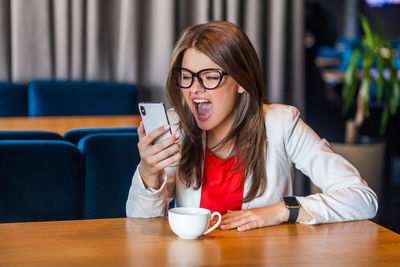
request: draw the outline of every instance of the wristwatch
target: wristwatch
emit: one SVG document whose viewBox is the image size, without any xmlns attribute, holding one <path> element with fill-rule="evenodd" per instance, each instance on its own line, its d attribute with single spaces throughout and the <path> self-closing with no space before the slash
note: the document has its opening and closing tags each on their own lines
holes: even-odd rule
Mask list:
<svg viewBox="0 0 400 267">
<path fill-rule="evenodd" d="M 299 212 L 300 204 L 294 196 L 286 196 L 288 197 L 283 197 L 284 203 L 285 201 L 286 206 L 289 210 L 289 217 L 287 222 L 290 223 L 295 223 L 297 220 Z"/>
</svg>

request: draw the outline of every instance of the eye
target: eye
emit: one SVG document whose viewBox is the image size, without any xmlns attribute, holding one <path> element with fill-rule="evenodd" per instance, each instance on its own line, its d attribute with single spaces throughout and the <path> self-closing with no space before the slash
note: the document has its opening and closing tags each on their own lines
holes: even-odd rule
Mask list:
<svg viewBox="0 0 400 267">
<path fill-rule="evenodd" d="M 191 80 L 192 78 L 193 77 L 189 74 L 183 74 L 182 72 L 181 79 L 184 80 Z"/>
<path fill-rule="evenodd" d="M 212 75 L 207 75 L 206 74 L 205 79 L 211 81 L 219 80 L 219 74 L 218 76 Z"/>
<path fill-rule="evenodd" d="M 187 79 L 192 77 L 192 74 L 189 72 L 185 70 L 181 70 L 180 73 L 181 78 L 183 79 Z"/>
<path fill-rule="evenodd" d="M 215 81 L 220 79 L 220 76 L 218 72 L 212 71 L 207 71 L 203 73 L 202 74 L 202 79 L 204 79 L 208 81 Z"/>
</svg>

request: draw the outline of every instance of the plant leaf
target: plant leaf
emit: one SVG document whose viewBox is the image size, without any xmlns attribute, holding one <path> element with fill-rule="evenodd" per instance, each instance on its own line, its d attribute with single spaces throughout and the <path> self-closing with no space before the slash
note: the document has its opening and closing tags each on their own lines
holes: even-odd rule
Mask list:
<svg viewBox="0 0 400 267">
<path fill-rule="evenodd" d="M 365 54 L 363 64 L 363 76 L 361 84 L 361 89 L 363 90 L 362 94 L 363 98 L 363 105 L 364 111 L 365 111 L 367 115 L 369 111 L 370 97 L 370 91 L 371 83 L 373 79 L 370 72 L 374 59 L 374 55 L 373 51 L 366 51 Z"/>
<path fill-rule="evenodd" d="M 358 15 L 361 23 L 361 25 L 365 34 L 365 39 L 366 43 L 371 50 L 373 50 L 374 44 L 373 36 L 372 35 L 369 24 L 365 16 L 361 14 Z"/>
<path fill-rule="evenodd" d="M 343 114 L 347 114 L 348 111 L 353 101 L 356 92 L 357 76 L 358 65 L 360 58 L 360 52 L 358 49 L 354 49 L 352 53 L 350 61 L 345 73 L 345 77 L 344 86 L 343 90 L 342 95 L 344 101 L 343 110 Z"/>
<path fill-rule="evenodd" d="M 390 112 L 393 116 L 395 114 L 399 106 L 400 92 L 400 86 L 399 81 L 397 78 L 397 68 L 395 67 L 393 67 L 391 71 L 391 81 L 392 85 L 391 89 L 392 89 L 390 94 L 391 96 L 389 102 L 390 108 Z"/>
<path fill-rule="evenodd" d="M 363 98 L 363 107 L 366 114 L 370 113 L 369 112 L 370 95 L 370 91 L 372 79 L 373 78 L 369 75 L 365 75 L 362 81 L 361 86 L 361 90 L 363 90 L 362 94 Z"/>
<path fill-rule="evenodd" d="M 378 76 L 376 81 L 377 87 L 377 101 L 382 102 L 383 88 L 385 80 L 383 70 L 384 72 L 384 65 L 385 61 L 381 53 L 378 53 L 377 57 L 378 71 Z M 378 49 L 380 50 L 382 47 L 381 45 Z"/>
<path fill-rule="evenodd" d="M 383 135 L 386 131 L 389 116 L 395 114 L 399 108 L 400 104 L 400 82 L 398 76 L 398 66 L 396 66 L 396 61 L 393 49 L 388 39 L 371 31 L 370 25 L 364 15 L 358 14 L 364 34 L 361 40 L 361 49 L 353 51 L 351 59 L 345 75 L 345 82 L 343 92 L 343 111 L 347 112 L 354 100 L 356 90 L 358 61 L 362 61 L 363 76 L 361 82 L 358 101 L 357 111 L 364 111 L 363 117 L 368 115 L 370 104 L 370 93 L 371 83 L 376 79 L 377 89 L 377 100 L 383 103 L 383 107 L 380 124 L 380 134 Z M 378 75 L 375 79 L 371 74 L 371 70 L 375 63 Z M 385 79 L 384 73 L 387 68 L 390 75 L 390 79 Z"/>
<path fill-rule="evenodd" d="M 386 128 L 389 116 L 389 108 L 388 101 L 384 101 L 386 102 L 383 109 L 381 117 L 380 128 L 380 136 L 383 136 L 385 134 L 386 130 Z M 386 97 L 386 100 L 388 100 L 388 97 Z"/>
</svg>

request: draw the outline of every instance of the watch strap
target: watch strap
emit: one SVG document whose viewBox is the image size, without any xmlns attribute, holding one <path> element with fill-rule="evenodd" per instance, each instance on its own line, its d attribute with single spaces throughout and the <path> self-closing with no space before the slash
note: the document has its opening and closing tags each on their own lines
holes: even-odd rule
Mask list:
<svg viewBox="0 0 400 267">
<path fill-rule="evenodd" d="M 287 222 L 290 223 L 295 223 L 297 220 L 299 213 L 300 204 L 299 203 L 296 198 L 297 197 L 291 196 L 287 197 L 284 197 L 283 199 L 286 205 L 286 206 L 289 210 L 289 217 Z"/>
<path fill-rule="evenodd" d="M 290 223 L 296 223 L 298 216 L 299 212 L 299 208 L 288 208 L 289 210 L 289 218 L 287 222 Z"/>
</svg>

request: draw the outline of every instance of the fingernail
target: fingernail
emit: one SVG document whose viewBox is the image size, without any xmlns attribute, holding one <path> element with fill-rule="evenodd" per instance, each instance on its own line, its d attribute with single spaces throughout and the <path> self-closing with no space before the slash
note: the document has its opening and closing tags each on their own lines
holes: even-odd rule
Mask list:
<svg viewBox="0 0 400 267">
<path fill-rule="evenodd" d="M 177 132 L 173 135 L 175 135 L 175 139 L 179 139 L 180 135 L 179 132 Z"/>
<path fill-rule="evenodd" d="M 171 127 L 169 125 L 165 125 L 164 128 L 166 130 L 167 130 Z"/>
</svg>

